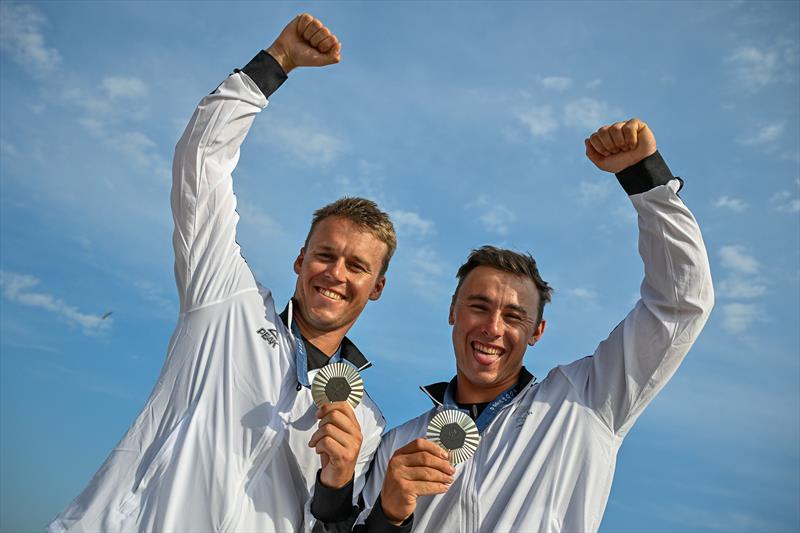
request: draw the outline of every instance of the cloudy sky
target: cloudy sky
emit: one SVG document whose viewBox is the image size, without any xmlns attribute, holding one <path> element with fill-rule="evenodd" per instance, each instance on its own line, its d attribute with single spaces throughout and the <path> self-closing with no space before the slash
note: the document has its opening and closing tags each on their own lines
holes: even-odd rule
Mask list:
<svg viewBox="0 0 800 533">
<path fill-rule="evenodd" d="M 471 248 L 488 243 L 532 252 L 555 291 L 544 339 L 528 352 L 525 364 L 540 378 L 553 366 L 590 354 L 634 303 L 642 274 L 633 209 L 613 177 L 597 171 L 583 156 L 583 138 L 605 122 L 640 116 L 649 123 L 673 172 L 687 180 L 682 196 L 701 222 L 718 291 L 715 313 L 679 372 L 636 425 L 622 448 L 602 531 L 788 531 L 800 529 L 800 167 L 800 4 L 794 2 L 498 3 L 210 3 L 1 2 L 0 16 L 0 531 L 39 530 L 81 490 L 138 413 L 157 377 L 177 315 L 170 242 L 169 171 L 173 147 L 199 99 L 271 41 L 291 17 L 305 9 L 322 18 L 344 42 L 343 63 L 332 68 L 294 72 L 250 131 L 235 178 L 240 210 L 239 242 L 256 276 L 284 301 L 295 283 L 291 268 L 313 209 L 346 193 L 372 197 L 393 215 L 401 238 L 382 299 L 370 304 L 351 336 L 376 365 L 363 376 L 393 426 L 429 407 L 416 385 L 447 379 L 454 373 L 447 308 L 456 269 Z"/>
</svg>

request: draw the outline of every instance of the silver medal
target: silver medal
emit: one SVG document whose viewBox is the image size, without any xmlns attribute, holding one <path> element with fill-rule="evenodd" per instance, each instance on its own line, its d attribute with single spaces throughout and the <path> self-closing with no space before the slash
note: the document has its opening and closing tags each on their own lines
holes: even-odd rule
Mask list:
<svg viewBox="0 0 800 533">
<path fill-rule="evenodd" d="M 433 417 L 428 425 L 426 438 L 448 451 L 449 459 L 452 464 L 459 464 L 470 459 L 478 447 L 480 440 L 480 435 L 474 422 L 467 414 L 461 411 L 451 409 L 440 412 Z"/>
<path fill-rule="evenodd" d="M 363 382 L 357 370 L 350 365 L 339 362 L 323 366 L 315 376 L 311 388 L 313 401 L 319 407 L 327 403 L 347 401 L 354 410 L 362 399 L 364 390 Z"/>
</svg>

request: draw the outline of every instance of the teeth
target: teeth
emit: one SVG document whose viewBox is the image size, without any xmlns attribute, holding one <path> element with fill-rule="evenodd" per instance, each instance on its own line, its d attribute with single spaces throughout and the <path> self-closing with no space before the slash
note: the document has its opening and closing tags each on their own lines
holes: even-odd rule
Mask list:
<svg viewBox="0 0 800 533">
<path fill-rule="evenodd" d="M 474 349 L 488 355 L 499 355 L 504 351 L 495 347 L 487 346 L 477 342 L 473 344 Z"/>
<path fill-rule="evenodd" d="M 327 289 L 321 288 L 320 287 L 319 291 L 321 294 L 329 298 L 336 300 L 341 300 L 342 296 L 337 293 L 334 292 Z"/>
</svg>

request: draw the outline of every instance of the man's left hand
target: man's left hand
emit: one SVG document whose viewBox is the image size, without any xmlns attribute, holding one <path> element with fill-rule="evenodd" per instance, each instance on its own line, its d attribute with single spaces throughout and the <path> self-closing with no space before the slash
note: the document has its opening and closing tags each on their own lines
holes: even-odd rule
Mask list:
<svg viewBox="0 0 800 533">
<path fill-rule="evenodd" d="M 360 429 L 360 425 L 350 404 L 346 402 L 336 402 L 323 405 L 317 412 L 316 417 L 320 419 L 319 427 L 308 443 L 309 447 L 315 448 L 316 453 L 320 455 L 322 470 L 320 474 L 320 480 L 326 487 L 337 489 L 346 485 L 354 476 L 355 468 L 363 438 Z"/>
<path fill-rule="evenodd" d="M 636 118 L 623 122 L 619 122 L 601 127 L 585 141 L 586 155 L 599 169 L 613 173 L 617 173 L 635 164 L 656 152 L 656 139 L 646 123 Z"/>
</svg>

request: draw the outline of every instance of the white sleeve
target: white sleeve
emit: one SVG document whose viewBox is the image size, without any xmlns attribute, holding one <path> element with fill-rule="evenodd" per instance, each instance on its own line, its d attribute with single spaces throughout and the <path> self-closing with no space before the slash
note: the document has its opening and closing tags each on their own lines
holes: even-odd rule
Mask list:
<svg viewBox="0 0 800 533">
<path fill-rule="evenodd" d="M 575 388 L 582 401 L 593 410 L 615 435 L 624 435 L 643 410 L 673 375 L 702 329 L 713 306 L 713 290 L 706 249 L 696 220 L 677 194 L 681 184 L 676 178 L 667 183 L 629 197 L 638 213 L 639 237 L 639 252 L 643 261 L 645 274 L 641 287 L 641 298 L 627 316 L 598 347 L 593 355 L 560 368 Z"/>
<path fill-rule="evenodd" d="M 245 73 L 236 73 L 225 80 L 215 91 L 200 102 L 175 150 L 171 202 L 174 221 L 173 245 L 175 254 L 175 274 L 182 312 L 223 299 L 247 288 L 255 288 L 254 280 L 240 252 L 235 236 L 238 218 L 231 174 L 238 161 L 240 147 L 252 124 L 255 116 L 267 105 L 267 99 L 256 84 Z"/>
</svg>

